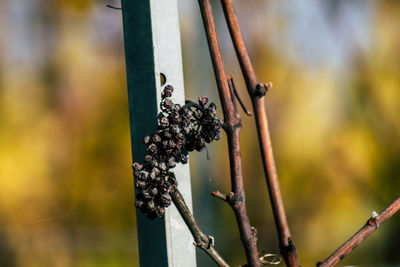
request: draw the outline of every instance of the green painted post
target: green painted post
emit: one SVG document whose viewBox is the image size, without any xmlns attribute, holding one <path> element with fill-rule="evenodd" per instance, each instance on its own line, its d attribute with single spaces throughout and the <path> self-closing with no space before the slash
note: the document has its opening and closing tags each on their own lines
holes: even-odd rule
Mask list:
<svg viewBox="0 0 400 267">
<path fill-rule="evenodd" d="M 173 101 L 184 104 L 184 93 L 182 64 L 177 0 L 122 0 L 122 7 L 126 61 L 132 149 L 132 157 L 134 162 L 142 162 L 145 148 L 142 142 L 143 137 L 155 131 L 157 124 L 157 115 L 159 111 L 160 94 L 162 87 L 160 83 L 160 72 L 166 76 L 166 84 L 171 84 L 175 87 Z M 140 267 L 192 267 L 196 266 L 195 248 L 193 244 L 193 239 L 190 233 L 175 207 L 171 204 L 163 218 L 151 220 L 139 212 L 136 213 L 138 231 Z M 179 189 L 183 195 L 188 206 L 192 206 L 189 165 L 179 165 L 175 170 L 179 185 Z"/>
</svg>

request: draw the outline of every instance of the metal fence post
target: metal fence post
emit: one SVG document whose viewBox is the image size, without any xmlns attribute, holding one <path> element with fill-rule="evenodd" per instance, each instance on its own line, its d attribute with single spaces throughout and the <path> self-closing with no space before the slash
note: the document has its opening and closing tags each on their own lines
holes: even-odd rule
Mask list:
<svg viewBox="0 0 400 267">
<path fill-rule="evenodd" d="M 159 110 L 160 94 L 162 87 L 160 80 L 161 73 L 166 77 L 166 84 L 172 84 L 175 88 L 173 102 L 184 104 L 184 89 L 181 50 L 177 0 L 122 0 L 122 7 L 126 64 L 131 132 L 132 154 L 133 161 L 142 162 L 145 148 L 142 142 L 144 136 L 150 134 L 157 128 L 157 114 Z M 189 267 L 196 266 L 195 248 L 193 244 L 193 239 L 190 233 L 175 207 L 171 204 L 164 217 L 154 220 L 147 219 L 145 215 L 137 211 L 137 220 L 140 262 L 140 267 L 159 267 L 163 266 L 176 267 Z M 179 189 L 189 207 L 192 205 L 189 168 L 188 164 L 178 166 L 174 169 L 179 183 Z"/>
</svg>

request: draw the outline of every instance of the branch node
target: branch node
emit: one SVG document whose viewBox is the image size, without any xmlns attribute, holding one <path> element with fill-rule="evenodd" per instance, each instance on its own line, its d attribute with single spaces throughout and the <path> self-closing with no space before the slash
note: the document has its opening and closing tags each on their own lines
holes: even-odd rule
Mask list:
<svg viewBox="0 0 400 267">
<path fill-rule="evenodd" d="M 209 248 L 214 247 L 215 240 L 213 236 L 209 235 L 208 238 L 209 240 L 208 244 L 207 249 L 211 249 Z"/>
<path fill-rule="evenodd" d="M 257 229 L 253 226 L 251 227 L 252 233 L 252 237 L 255 238 L 257 237 Z"/>
<path fill-rule="evenodd" d="M 215 191 L 211 193 L 211 195 L 221 200 L 228 202 L 227 197 L 226 195 L 218 191 Z"/>
<path fill-rule="evenodd" d="M 232 125 L 224 121 L 223 121 L 221 125 L 223 129 L 224 129 L 227 134 L 233 134 L 234 129 L 239 128 L 243 127 L 242 126 L 240 120 L 239 121 L 239 122 L 235 124 Z"/>
<path fill-rule="evenodd" d="M 272 88 L 272 83 L 270 82 L 266 83 L 258 83 L 254 91 L 254 96 L 258 97 L 262 97 L 266 95 L 267 91 Z"/>
<path fill-rule="evenodd" d="M 234 206 L 242 202 L 243 202 L 243 196 L 238 195 L 233 193 L 234 192 L 230 192 L 228 196 L 227 197 L 228 201 L 231 206 Z"/>
<path fill-rule="evenodd" d="M 372 215 L 370 219 L 369 219 L 367 223 L 372 226 L 375 226 L 376 230 L 380 225 L 378 219 L 379 219 L 379 215 L 376 211 L 372 211 Z"/>
<path fill-rule="evenodd" d="M 371 218 L 375 220 L 377 219 L 379 215 L 376 211 L 372 211 L 372 217 Z"/>
<path fill-rule="evenodd" d="M 243 202 L 243 197 L 241 196 L 236 195 L 232 192 L 226 195 L 218 191 L 215 191 L 211 193 L 211 195 L 228 203 L 229 205 L 234 206 L 242 202 Z"/>
</svg>

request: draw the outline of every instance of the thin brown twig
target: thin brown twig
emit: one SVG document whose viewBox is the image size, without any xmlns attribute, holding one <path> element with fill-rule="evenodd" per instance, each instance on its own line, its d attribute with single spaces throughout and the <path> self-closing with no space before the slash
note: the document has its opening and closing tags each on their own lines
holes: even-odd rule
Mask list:
<svg viewBox="0 0 400 267">
<path fill-rule="evenodd" d="M 107 4 L 106 6 L 109 8 L 117 10 L 121 10 L 123 9 L 119 7 L 115 7 L 111 5 Z"/>
<path fill-rule="evenodd" d="M 231 179 L 231 189 L 234 201 L 230 201 L 230 205 L 234 212 L 238 224 L 241 240 L 244 246 L 248 263 L 250 267 L 260 266 L 257 248 L 257 238 L 254 229 L 250 224 L 245 203 L 245 198 L 241 160 L 241 153 L 239 136 L 241 127 L 239 114 L 229 87 L 226 73 L 223 62 L 214 21 L 210 0 L 198 0 L 207 38 L 209 48 L 215 75 L 224 116 L 224 123 L 223 127 L 227 135 L 229 152 Z"/>
<path fill-rule="evenodd" d="M 232 0 L 221 0 L 222 5 L 226 20 L 235 49 L 241 68 L 245 81 L 247 89 L 252 101 L 260 147 L 262 155 L 264 170 L 268 187 L 271 204 L 280 244 L 280 251 L 288 267 L 299 266 L 299 262 L 297 256 L 296 249 L 293 243 L 288 224 L 281 195 L 274 158 L 272 148 L 268 124 L 267 116 L 264 105 L 264 96 L 270 85 L 258 83 L 256 75 L 251 62 L 242 36 Z"/>
<path fill-rule="evenodd" d="M 224 194 L 218 191 L 215 191 L 210 194 L 215 197 L 224 201 L 228 201 L 227 195 Z"/>
<path fill-rule="evenodd" d="M 233 77 L 232 75 L 228 75 L 228 84 L 231 89 L 232 96 L 233 95 L 235 95 L 240 105 L 246 114 L 246 115 L 251 116 L 252 116 L 252 114 L 246 107 L 240 97 L 236 89 L 236 87 L 234 82 Z"/>
<path fill-rule="evenodd" d="M 218 252 L 214 249 L 214 239 L 210 236 L 205 235 L 201 230 L 196 222 L 194 217 L 187 206 L 181 194 L 178 190 L 169 193 L 174 203 L 185 222 L 188 227 L 194 238 L 195 242 L 194 241 L 195 246 L 201 249 L 207 253 L 219 266 L 225 267 L 229 267 L 229 266 Z"/>
<path fill-rule="evenodd" d="M 325 260 L 317 263 L 317 266 L 322 267 L 331 267 L 337 264 L 356 247 L 375 231 L 387 220 L 400 210 L 400 195 L 383 211 L 379 214 L 375 214 L 370 218 L 368 220 L 364 226 L 358 231 L 332 254 Z"/>
</svg>

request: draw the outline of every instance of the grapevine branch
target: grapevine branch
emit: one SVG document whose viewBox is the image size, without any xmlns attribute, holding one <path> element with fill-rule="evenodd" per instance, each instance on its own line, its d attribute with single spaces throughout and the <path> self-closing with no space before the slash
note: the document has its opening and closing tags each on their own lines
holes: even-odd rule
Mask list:
<svg viewBox="0 0 400 267">
<path fill-rule="evenodd" d="M 187 206 L 179 190 L 176 190 L 170 193 L 171 198 L 192 234 L 195 241 L 194 244 L 205 252 L 220 266 L 225 267 L 230 267 L 214 248 L 214 239 L 210 236 L 205 235 L 201 230 L 196 222 L 194 217 Z"/>
<path fill-rule="evenodd" d="M 260 266 L 256 242 L 257 238 L 253 227 L 251 227 L 245 204 L 245 197 L 243 181 L 243 176 L 241 162 L 241 154 L 239 137 L 241 126 L 240 119 L 228 81 L 223 62 L 214 21 L 210 0 L 198 0 L 202 16 L 215 75 L 224 116 L 224 123 L 223 127 L 226 133 L 228 141 L 229 154 L 231 178 L 231 191 L 232 199 L 229 203 L 233 210 L 238 224 L 241 240 L 245 248 L 246 256 L 249 266 L 256 267 Z"/>
<path fill-rule="evenodd" d="M 375 231 L 387 220 L 400 210 L 400 195 L 383 211 L 379 214 L 373 213 L 372 217 L 368 219 L 365 225 L 358 231 L 332 254 L 328 258 L 321 262 L 316 263 L 318 267 L 331 267 L 337 264 L 356 247 Z"/>
<path fill-rule="evenodd" d="M 288 267 L 299 266 L 299 262 L 297 256 L 296 249 L 292 240 L 285 212 L 280 190 L 269 131 L 267 116 L 265 109 L 263 97 L 272 84 L 262 84 L 258 83 L 256 75 L 251 62 L 242 36 L 232 0 L 221 0 L 221 2 L 229 30 L 241 68 L 249 95 L 252 101 L 260 147 L 263 161 L 264 170 L 268 187 L 271 204 L 280 244 L 280 251 Z"/>
</svg>

